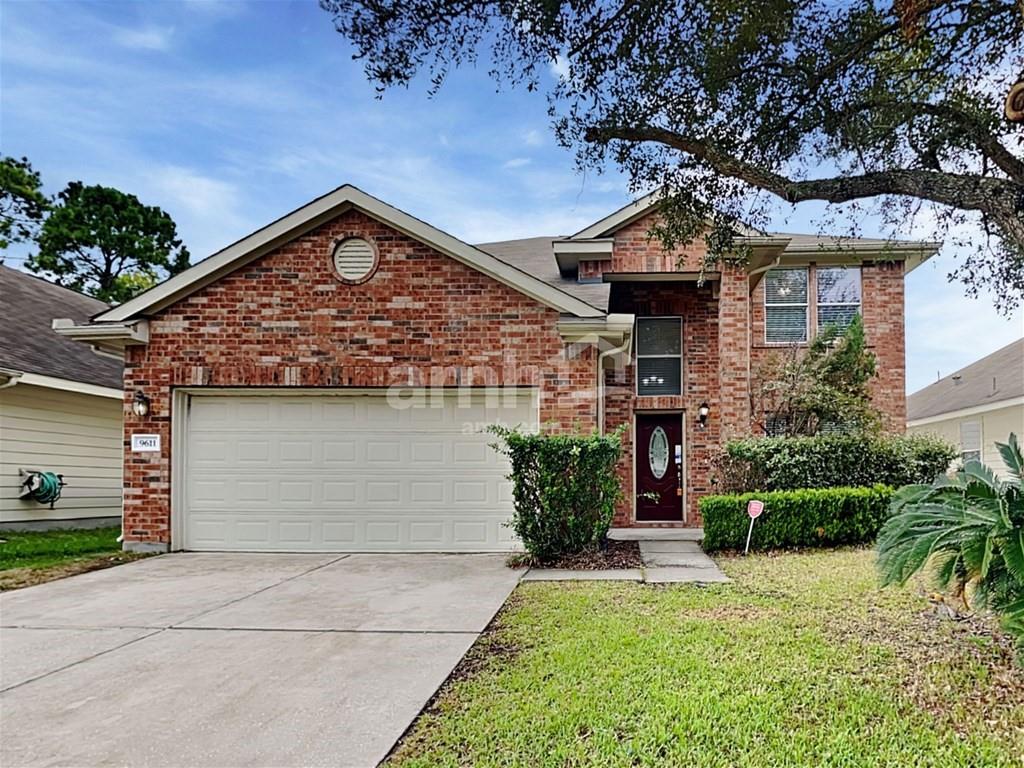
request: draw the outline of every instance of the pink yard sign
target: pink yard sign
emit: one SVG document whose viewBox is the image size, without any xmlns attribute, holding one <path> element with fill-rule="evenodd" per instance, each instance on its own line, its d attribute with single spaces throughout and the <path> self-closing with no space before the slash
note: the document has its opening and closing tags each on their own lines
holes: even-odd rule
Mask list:
<svg viewBox="0 0 1024 768">
<path fill-rule="evenodd" d="M 759 500 L 748 500 L 747 511 L 750 518 L 754 519 L 760 516 L 764 508 L 764 502 Z"/>
</svg>

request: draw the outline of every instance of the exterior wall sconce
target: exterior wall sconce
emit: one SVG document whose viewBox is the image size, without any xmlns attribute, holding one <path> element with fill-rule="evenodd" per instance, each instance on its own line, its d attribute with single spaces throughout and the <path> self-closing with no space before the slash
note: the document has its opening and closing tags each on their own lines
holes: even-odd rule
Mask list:
<svg viewBox="0 0 1024 768">
<path fill-rule="evenodd" d="M 710 412 L 710 408 L 707 402 L 703 401 L 698 408 L 698 424 L 700 429 L 706 429 L 708 418 Z"/>
<path fill-rule="evenodd" d="M 134 395 L 132 403 L 132 410 L 135 415 L 139 417 L 144 417 L 149 413 L 150 405 L 150 400 L 141 390 L 137 390 Z"/>
</svg>

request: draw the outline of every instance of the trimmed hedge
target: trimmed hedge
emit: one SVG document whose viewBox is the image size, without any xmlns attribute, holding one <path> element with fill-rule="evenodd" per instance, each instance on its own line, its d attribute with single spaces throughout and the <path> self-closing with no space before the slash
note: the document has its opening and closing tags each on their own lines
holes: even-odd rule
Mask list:
<svg viewBox="0 0 1024 768">
<path fill-rule="evenodd" d="M 707 496 L 699 500 L 704 530 L 704 548 L 710 551 L 744 548 L 750 521 L 746 510 L 749 499 L 761 499 L 765 504 L 764 512 L 754 523 L 751 550 L 793 547 L 821 547 L 868 542 L 874 540 L 883 524 L 889 518 L 889 503 L 894 489 L 883 484 L 871 487 L 847 488 L 807 489 L 736 495 Z"/>
<path fill-rule="evenodd" d="M 938 476 L 946 473 L 957 455 L 955 447 L 940 439 L 926 435 L 826 435 L 802 438 L 748 438 L 728 443 L 712 475 L 719 493 L 739 493 L 756 490 L 773 491 L 813 488 L 864 487 L 880 484 L 896 487 L 910 484 L 931 483 Z"/>
<path fill-rule="evenodd" d="M 530 555 L 538 562 L 544 562 L 602 544 L 606 538 L 621 491 L 621 482 L 617 472 L 617 465 L 622 454 L 621 432 L 605 435 L 534 434 L 496 425 L 488 429 L 501 440 L 494 447 L 509 457 L 512 469 L 509 479 L 514 483 L 514 514 L 510 525 Z"/>
</svg>

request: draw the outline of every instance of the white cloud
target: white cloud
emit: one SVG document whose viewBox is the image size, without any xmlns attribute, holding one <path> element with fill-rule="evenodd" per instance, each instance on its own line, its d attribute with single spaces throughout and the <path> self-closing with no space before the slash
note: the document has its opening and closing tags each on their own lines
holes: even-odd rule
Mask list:
<svg viewBox="0 0 1024 768">
<path fill-rule="evenodd" d="M 570 69 L 568 59 L 562 55 L 558 55 L 554 60 L 549 63 L 549 67 L 552 73 L 557 77 L 568 78 Z"/>
<path fill-rule="evenodd" d="M 203 258 L 257 228 L 243 210 L 245 202 L 239 188 L 234 184 L 186 167 L 171 165 L 157 166 L 130 185 L 126 184 L 123 188 L 134 191 L 144 203 L 156 203 L 170 214 L 178 226 L 178 230 L 192 254 L 193 262 Z"/>
<path fill-rule="evenodd" d="M 526 146 L 534 147 L 541 146 L 544 142 L 544 136 L 538 129 L 531 129 L 523 134 L 523 141 Z"/>
<path fill-rule="evenodd" d="M 166 28 L 150 27 L 137 29 L 120 27 L 115 27 L 110 35 L 115 42 L 125 48 L 155 51 L 164 51 L 169 49 L 174 31 L 173 27 Z"/>
<path fill-rule="evenodd" d="M 528 165 L 532 162 L 530 158 L 520 157 L 510 159 L 504 163 L 502 167 L 506 169 L 513 169 L 523 167 Z"/>
</svg>

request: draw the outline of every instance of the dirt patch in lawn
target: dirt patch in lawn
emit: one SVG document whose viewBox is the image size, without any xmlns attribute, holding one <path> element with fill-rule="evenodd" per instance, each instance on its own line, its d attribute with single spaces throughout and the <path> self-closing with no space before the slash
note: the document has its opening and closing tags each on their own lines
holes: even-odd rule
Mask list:
<svg viewBox="0 0 1024 768">
<path fill-rule="evenodd" d="M 510 567 L 535 567 L 574 570 L 587 570 L 628 569 L 639 568 L 642 564 L 639 547 L 637 541 L 625 541 L 609 540 L 604 550 L 596 548 L 546 561 L 540 562 L 526 554 L 516 555 L 509 559 Z"/>
<path fill-rule="evenodd" d="M 855 642 L 884 647 L 891 655 L 887 675 L 899 674 L 903 680 L 903 691 L 919 706 L 959 733 L 966 733 L 973 720 L 983 720 L 1003 730 L 1011 731 L 1024 726 L 1024 668 L 1018 664 L 1012 638 L 1000 630 L 994 617 L 975 614 L 961 614 L 953 618 L 947 614 L 944 601 L 937 596 L 929 594 L 930 607 L 926 610 L 904 614 L 869 609 L 859 622 L 836 616 L 824 625 L 828 636 L 842 643 Z M 964 677 L 975 679 L 979 684 L 967 688 L 970 692 L 960 697 L 955 708 L 950 708 L 948 693 Z M 865 664 L 865 675 L 878 674 L 875 669 Z"/>
<path fill-rule="evenodd" d="M 0 592 L 23 588 L 92 571 L 104 569 L 140 559 L 149 555 L 125 552 L 115 554 L 82 558 L 48 566 L 14 568 L 0 571 Z"/>
</svg>

